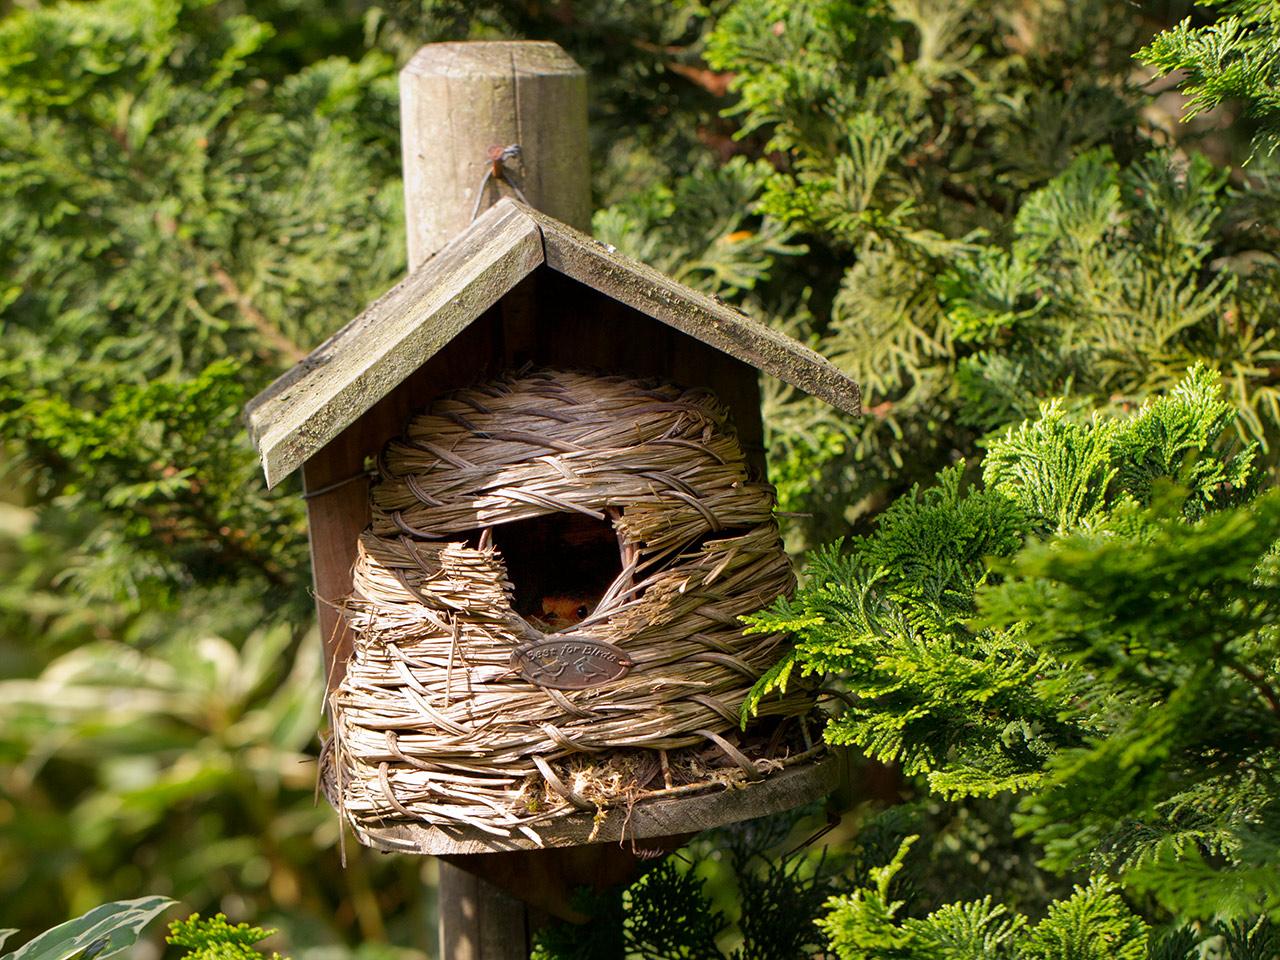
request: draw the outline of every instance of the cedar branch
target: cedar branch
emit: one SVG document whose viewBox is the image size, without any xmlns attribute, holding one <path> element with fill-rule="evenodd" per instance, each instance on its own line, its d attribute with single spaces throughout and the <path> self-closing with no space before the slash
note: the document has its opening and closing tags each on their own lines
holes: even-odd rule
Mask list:
<svg viewBox="0 0 1280 960">
<path fill-rule="evenodd" d="M 220 288 L 232 301 L 240 312 L 279 356 L 291 363 L 299 363 L 307 354 L 291 340 L 258 309 L 236 283 L 233 277 L 220 265 L 215 262 L 210 264 L 211 273 Z"/>
</svg>

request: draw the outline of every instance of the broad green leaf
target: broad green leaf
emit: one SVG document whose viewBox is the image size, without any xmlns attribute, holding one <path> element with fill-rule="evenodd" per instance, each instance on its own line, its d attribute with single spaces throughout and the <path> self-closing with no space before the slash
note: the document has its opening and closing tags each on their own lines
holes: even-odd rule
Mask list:
<svg viewBox="0 0 1280 960">
<path fill-rule="evenodd" d="M 79 917 L 59 925 L 39 935 L 14 952 L 0 956 L 0 960 L 67 960 L 83 953 L 93 960 L 106 960 L 133 945 L 144 927 L 174 902 L 167 897 L 151 896 L 132 900 L 111 902 L 97 907 Z M 12 931 L 2 931 L 6 936 Z"/>
</svg>

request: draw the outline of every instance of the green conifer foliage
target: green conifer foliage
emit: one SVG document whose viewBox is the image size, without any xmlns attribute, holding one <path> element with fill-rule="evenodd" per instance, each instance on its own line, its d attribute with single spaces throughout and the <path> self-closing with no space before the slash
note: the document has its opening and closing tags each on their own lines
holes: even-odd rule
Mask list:
<svg viewBox="0 0 1280 960">
<path fill-rule="evenodd" d="M 259 960 L 264 956 L 255 948 L 256 944 L 272 936 L 276 931 L 253 927 L 245 923 L 231 924 L 223 913 L 204 920 L 198 913 L 186 919 L 170 923 L 166 942 L 181 949 L 183 960 Z M 279 954 L 270 954 L 270 960 L 279 960 Z"/>
<path fill-rule="evenodd" d="M 1277 916 L 1280 908 L 1277 763 L 1280 759 L 1280 640 L 1275 545 L 1280 537 L 1280 497 L 1273 493 L 1247 502 L 1253 449 L 1234 450 L 1229 409 L 1212 374 L 1199 367 L 1171 392 L 1127 416 L 1074 419 L 1056 401 L 991 444 L 981 490 L 962 490 L 957 468 L 942 473 L 936 486 L 900 499 L 882 514 L 876 532 L 817 555 L 801 593 L 752 619 L 752 630 L 789 629 L 798 642 L 788 660 L 759 683 L 745 710 L 798 674 L 836 678 L 851 702 L 828 726 L 826 737 L 925 776 L 932 789 L 949 797 L 1019 791 L 1018 826 L 1044 846 L 1043 866 L 1056 870 L 1104 868 L 1183 918 Z"/>
<path fill-rule="evenodd" d="M 1178 84 L 1188 99 L 1185 116 L 1188 120 L 1225 102 L 1238 100 L 1257 124 L 1253 142 L 1257 151 L 1271 155 L 1280 144 L 1280 8 L 1271 0 L 1201 0 L 1224 11 L 1226 15 L 1207 25 L 1194 27 L 1190 17 L 1158 35 L 1137 54 L 1139 60 L 1155 68 L 1160 77 L 1179 70 L 1183 75 Z"/>
<path fill-rule="evenodd" d="M 949 960 L 1129 960 L 1147 959 L 1148 927 L 1105 882 L 1094 880 L 1084 887 L 1076 887 L 1072 897 L 1052 904 L 1043 920 L 1033 925 L 1024 914 L 1013 914 L 988 899 L 950 904 L 920 918 L 899 918 L 903 902 L 891 899 L 891 885 L 914 838 L 907 838 L 892 862 L 871 870 L 868 884 L 853 893 L 829 900 L 829 913 L 819 922 L 838 960 L 928 960 L 945 957 Z"/>
<path fill-rule="evenodd" d="M 9 924 L 37 928 L 111 898 L 162 890 L 205 910 L 233 893 L 256 911 L 275 902 L 291 927 L 323 943 L 356 926 L 328 905 L 364 876 L 316 866 L 338 855 L 313 800 L 313 766 L 304 763 L 320 712 L 323 666 L 312 648 L 305 533 L 295 489 L 266 493 L 239 414 L 246 398 L 391 282 L 402 265 L 393 59 L 379 51 L 284 69 L 271 23 L 203 0 L 100 0 L 7 10 L 0 26 L 0 427 L 4 440 L 3 500 L 12 502 L 0 533 L 0 622 L 0 901 Z M 386 935 L 376 901 L 362 912 L 367 934 Z"/>
<path fill-rule="evenodd" d="M 564 924 L 540 930 L 533 957 L 538 960 L 794 960 L 821 955 L 826 938 L 814 921 L 832 896 L 845 891 L 864 860 L 872 865 L 878 852 L 828 856 L 794 845 L 797 824 L 812 825 L 813 809 L 765 818 L 698 838 L 680 857 L 662 860 L 626 889 L 593 896 L 583 889 L 579 906 L 593 918 L 586 927 Z"/>
<path fill-rule="evenodd" d="M 860 854 L 844 866 L 846 889 L 827 899 L 817 925 L 838 958 L 1112 958 L 1270 957 L 1280 903 L 1280 818 L 1280 593 L 1277 588 L 1280 493 L 1255 494 L 1254 449 L 1236 442 L 1232 410 L 1214 373 L 1199 366 L 1169 392 L 1125 414 L 1074 415 L 1056 400 L 991 444 L 980 487 L 965 487 L 958 466 L 884 510 L 875 532 L 815 553 L 802 591 L 752 619 L 752 629 L 791 631 L 797 649 L 760 682 L 744 710 L 804 675 L 844 690 L 849 700 L 829 722 L 825 736 L 921 776 L 935 795 L 954 799 L 1010 793 L 1018 798 L 1013 822 L 1041 851 L 1040 866 L 1061 874 L 1092 874 L 1035 916 L 1001 902 L 1001 892 L 916 910 L 923 879 L 938 883 L 934 856 L 915 857 L 896 811 L 862 825 Z M 669 864 L 649 881 L 668 890 L 663 913 L 681 917 L 681 931 L 724 924 L 690 876 Z M 657 916 L 623 903 L 622 922 L 661 929 Z M 776 895 L 792 911 L 814 906 L 790 886 Z M 895 853 L 876 854 L 877 836 L 902 838 Z M 546 958 L 607 954 L 557 952 L 546 942 Z M 1008 878 L 992 877 L 996 892 L 1007 888 Z"/>
<path fill-rule="evenodd" d="M 709 63 L 732 74 L 738 99 L 729 110 L 747 143 L 762 141 L 775 170 L 758 199 L 764 221 L 786 224 L 809 253 L 777 262 L 771 283 L 754 294 L 864 385 L 870 416 L 857 425 L 843 422 L 787 390 L 772 393 L 767 420 L 775 433 L 775 474 L 787 506 L 817 515 L 797 533 L 828 536 L 930 477 L 955 456 L 973 456 L 983 435 L 1035 414 L 1039 402 L 1066 393 L 1073 403 L 1126 405 L 1171 386 L 1191 363 L 1204 359 L 1230 377 L 1242 435 L 1267 441 L 1276 423 L 1274 231 L 1257 211 L 1276 194 L 1265 175 L 1249 182 L 1247 198 L 1227 186 L 1225 173 L 1200 154 L 1170 150 L 1170 136 L 1141 117 L 1142 97 L 1130 55 L 1140 42 L 1138 21 L 1113 4 L 805 2 L 738 0 L 720 17 L 706 44 Z"/>
<path fill-rule="evenodd" d="M 1224 960 L 1272 960 L 1277 944 L 1274 926 L 1267 920 L 1206 925 L 1198 934 L 1187 927 L 1157 932 L 1125 902 L 1113 884 L 1097 878 L 1075 888 L 1069 897 L 1053 902 L 1038 922 L 993 903 L 991 899 L 952 903 L 921 917 L 900 917 L 904 903 L 893 898 L 893 885 L 911 841 L 909 837 L 893 862 L 871 870 L 867 883 L 855 892 L 828 900 L 829 913 L 818 923 L 829 937 L 831 949 L 839 960 L 1110 960 L 1189 960 L 1207 955 Z"/>
<path fill-rule="evenodd" d="M 389 112 L 390 60 L 373 54 L 362 64 L 321 63 L 274 88 L 253 81 L 252 57 L 271 37 L 270 27 L 247 16 L 219 17 L 206 3 L 153 2 L 43 7 L 0 24 L 1 162 L 5 168 L 0 275 L 6 277 L 0 429 L 20 443 L 39 484 L 69 508 L 103 514 L 91 544 L 71 565 L 84 567 L 90 596 L 109 600 L 180 588 L 214 569 L 229 580 L 256 575 L 278 590 L 296 590 L 300 582 L 282 572 L 303 563 L 298 508 L 260 492 L 235 410 L 274 367 L 292 361 L 344 319 L 347 305 L 372 296 L 391 279 L 402 258 L 396 226 L 396 183 L 386 183 L 391 160 L 371 142 L 370 118 Z"/>
</svg>

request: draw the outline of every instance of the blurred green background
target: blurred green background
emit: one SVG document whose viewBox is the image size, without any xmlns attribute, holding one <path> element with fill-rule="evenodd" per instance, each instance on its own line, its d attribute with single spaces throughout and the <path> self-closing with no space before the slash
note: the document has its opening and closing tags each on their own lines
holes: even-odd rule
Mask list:
<svg viewBox="0 0 1280 960">
<path fill-rule="evenodd" d="M 1252 266 L 1274 238 L 1275 193 L 1237 190 L 1269 169 L 1264 158 L 1244 168 L 1251 126 L 1226 109 L 1180 126 L 1181 98 L 1131 58 L 1144 42 L 1191 11 L 1188 3 L 1001 0 L 788 3 L 781 0 L 555 0 L 501 3 L 172 0 L 92 0 L 64 4 L 0 3 L 0 714 L 0 924 L 31 934 L 104 901 L 153 893 L 281 930 L 277 943 L 299 960 L 434 951 L 433 864 L 371 854 L 349 841 L 341 868 L 337 819 L 314 794 L 322 670 L 297 479 L 268 495 L 239 420 L 242 403 L 391 284 L 405 267 L 395 72 L 422 42 L 523 37 L 558 41 L 589 71 L 597 236 L 814 344 L 865 385 L 869 417 L 854 424 L 774 383 L 767 384 L 772 466 L 796 549 L 860 529 L 911 484 L 981 450 L 981 440 L 1058 392 L 1121 408 L 1172 382 L 1198 356 L 1222 366 L 1250 439 L 1271 440 L 1279 407 L 1270 325 L 1277 280 Z M 1047 240 L 1036 250 L 1037 273 L 1009 256 L 1011 237 L 1035 235 L 1026 200 L 1079 177 L 1114 177 L 1154 151 L 1189 169 L 1185 208 L 1132 212 L 1147 233 L 1072 235 L 1094 258 L 1073 258 Z M 929 803 L 910 814 L 955 898 L 999 886 L 1012 903 L 1035 904 L 1064 888 L 1033 870 L 1034 851 L 1008 834 L 1005 802 Z M 852 804 L 872 811 L 913 791 L 883 771 Z M 732 902 L 731 859 L 706 851 L 713 892 Z M 1053 337 L 1013 340 L 1001 331 L 1031 315 Z M 857 816 L 827 838 L 837 858 L 853 849 Z M 945 902 L 940 879 L 921 902 Z"/>
</svg>

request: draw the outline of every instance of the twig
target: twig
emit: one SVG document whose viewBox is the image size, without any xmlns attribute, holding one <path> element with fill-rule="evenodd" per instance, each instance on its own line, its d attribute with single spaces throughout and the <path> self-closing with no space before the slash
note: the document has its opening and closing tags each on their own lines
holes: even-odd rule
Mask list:
<svg viewBox="0 0 1280 960">
<path fill-rule="evenodd" d="M 1272 712 L 1280 718 L 1280 698 L 1264 677 L 1245 666 L 1235 661 L 1227 661 L 1227 665 L 1238 674 L 1249 682 L 1268 703 Z"/>
<path fill-rule="evenodd" d="M 263 315 L 236 283 L 233 277 L 221 266 L 215 262 L 210 264 L 211 274 L 220 288 L 233 302 L 241 313 L 280 357 L 291 363 L 298 363 L 307 356 L 307 352 L 299 347 Z"/>
</svg>

